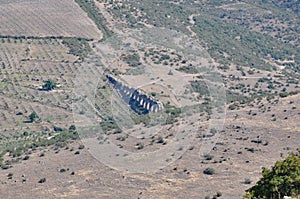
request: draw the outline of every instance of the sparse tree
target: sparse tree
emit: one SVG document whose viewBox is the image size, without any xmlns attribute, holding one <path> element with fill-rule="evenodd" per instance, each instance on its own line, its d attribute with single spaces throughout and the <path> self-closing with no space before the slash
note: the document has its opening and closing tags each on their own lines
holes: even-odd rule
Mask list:
<svg viewBox="0 0 300 199">
<path fill-rule="evenodd" d="M 42 88 L 43 88 L 43 90 L 49 91 L 55 89 L 57 86 L 56 82 L 54 80 L 50 79 L 48 79 L 45 83 Z"/>
<path fill-rule="evenodd" d="M 30 117 L 28 117 L 31 123 L 37 118 L 38 118 L 38 116 L 36 112 L 32 112 L 29 116 Z"/>
</svg>

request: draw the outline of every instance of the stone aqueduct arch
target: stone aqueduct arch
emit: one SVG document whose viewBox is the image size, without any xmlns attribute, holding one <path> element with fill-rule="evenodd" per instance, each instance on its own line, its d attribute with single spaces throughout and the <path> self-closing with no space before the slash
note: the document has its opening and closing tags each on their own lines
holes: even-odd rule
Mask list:
<svg viewBox="0 0 300 199">
<path fill-rule="evenodd" d="M 131 109 L 133 109 L 136 113 L 141 114 L 147 114 L 150 112 L 158 112 L 162 110 L 163 108 L 163 104 L 152 97 L 137 89 L 136 89 L 124 84 L 120 81 L 108 74 L 106 74 L 106 76 L 109 81 L 113 85 L 115 89 L 123 100 L 128 104 L 130 105 Z"/>
</svg>

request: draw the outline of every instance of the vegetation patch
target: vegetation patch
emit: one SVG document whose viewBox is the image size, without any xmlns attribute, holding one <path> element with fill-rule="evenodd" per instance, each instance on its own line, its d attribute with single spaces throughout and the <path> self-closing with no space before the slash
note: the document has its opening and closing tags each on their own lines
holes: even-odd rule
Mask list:
<svg viewBox="0 0 300 199">
<path fill-rule="evenodd" d="M 64 38 L 62 43 L 66 45 L 69 49 L 69 53 L 79 57 L 80 59 L 84 59 L 88 54 L 90 51 L 91 53 L 91 47 L 90 47 L 88 42 L 89 40 L 81 38 Z"/>
<path fill-rule="evenodd" d="M 256 184 L 256 185 L 247 190 L 247 194 L 246 194 L 245 198 L 253 199 L 257 198 L 268 199 L 274 199 L 281 198 L 284 196 L 300 197 L 300 158 L 299 154 L 300 150 L 299 148 L 297 153 L 290 153 L 287 158 L 281 161 L 277 161 L 274 166 L 270 169 L 264 168 L 262 170 L 262 177 Z"/>
</svg>

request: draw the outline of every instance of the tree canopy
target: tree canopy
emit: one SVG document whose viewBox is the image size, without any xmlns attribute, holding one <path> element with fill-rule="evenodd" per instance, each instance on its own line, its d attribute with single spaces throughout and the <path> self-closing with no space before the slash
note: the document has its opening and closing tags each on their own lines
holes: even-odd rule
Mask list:
<svg viewBox="0 0 300 199">
<path fill-rule="evenodd" d="M 299 154 L 300 150 L 299 148 L 296 153 L 290 153 L 287 158 L 281 161 L 277 161 L 274 166 L 270 169 L 264 168 L 262 170 L 262 178 L 252 187 L 246 191 L 245 198 L 252 199 L 280 199 L 286 196 L 290 196 L 300 198 L 300 158 Z"/>
<path fill-rule="evenodd" d="M 55 81 L 50 79 L 48 79 L 43 86 L 43 90 L 48 90 L 46 91 L 53 90 L 55 87 L 56 89 L 56 85 L 57 86 Z"/>
</svg>

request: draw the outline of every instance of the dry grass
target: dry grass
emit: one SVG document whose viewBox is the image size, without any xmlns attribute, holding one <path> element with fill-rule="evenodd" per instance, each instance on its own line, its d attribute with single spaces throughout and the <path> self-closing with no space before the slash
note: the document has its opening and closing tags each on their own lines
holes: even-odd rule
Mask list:
<svg viewBox="0 0 300 199">
<path fill-rule="evenodd" d="M 298 111 L 291 108 L 299 105 L 299 95 L 278 100 L 278 104 L 274 105 L 265 101 L 261 102 L 266 106 L 272 105 L 271 111 L 252 116 L 247 114 L 250 109 L 256 112 L 262 110 L 257 106 L 244 108 L 237 111 L 230 111 L 227 116 L 226 131 L 222 133 L 217 145 L 211 154 L 214 158 L 209 161 L 203 160 L 199 155 L 199 148 L 201 144 L 201 139 L 195 140 L 195 148 L 185 153 L 181 159 L 156 173 L 140 174 L 128 174 L 111 169 L 103 165 L 90 155 L 86 149 L 82 150 L 80 155 L 73 155 L 78 147 L 78 143 L 71 144 L 68 150 L 61 149 L 59 153 L 47 149 L 44 157 L 38 157 L 39 151 L 34 152 L 29 160 L 17 164 L 12 168 L 0 173 L 0 191 L 8 198 L 29 198 L 33 195 L 39 194 L 42 198 L 91 198 L 164 198 L 203 198 L 207 195 L 213 196 L 218 191 L 222 192 L 222 198 L 242 198 L 243 192 L 259 179 L 261 167 L 270 167 L 276 160 L 280 159 L 280 153 L 284 154 L 298 147 L 299 135 L 299 130 L 296 123 L 299 119 Z M 216 174 L 209 176 L 202 174 L 203 170 L 208 167 L 215 168 Z M 274 112 L 279 119 L 289 115 L 288 119 L 272 123 L 271 119 Z M 250 142 L 257 139 L 258 135 L 262 140 L 270 143 L 266 146 Z M 250 178 L 253 182 L 250 186 L 243 183 L 245 178 Z M 39 184 L 38 180 L 43 177 L 47 178 L 45 184 Z M 8 173 L 13 173 L 13 179 L 7 179 Z M 26 183 L 22 183 L 22 174 L 27 178 Z M 255 149 L 254 153 L 247 151 L 246 147 Z M 258 125 L 256 121 L 260 121 L 268 126 Z M 69 169 L 65 172 L 59 172 L 60 168 Z M 73 170 L 76 175 L 69 175 Z M 287 145 L 291 148 L 286 150 Z M 238 118 L 234 117 L 238 113 Z M 238 154 L 239 150 L 243 154 Z M 247 139 L 238 139 L 242 137 Z M 71 147 L 75 149 L 70 151 Z"/>
</svg>

